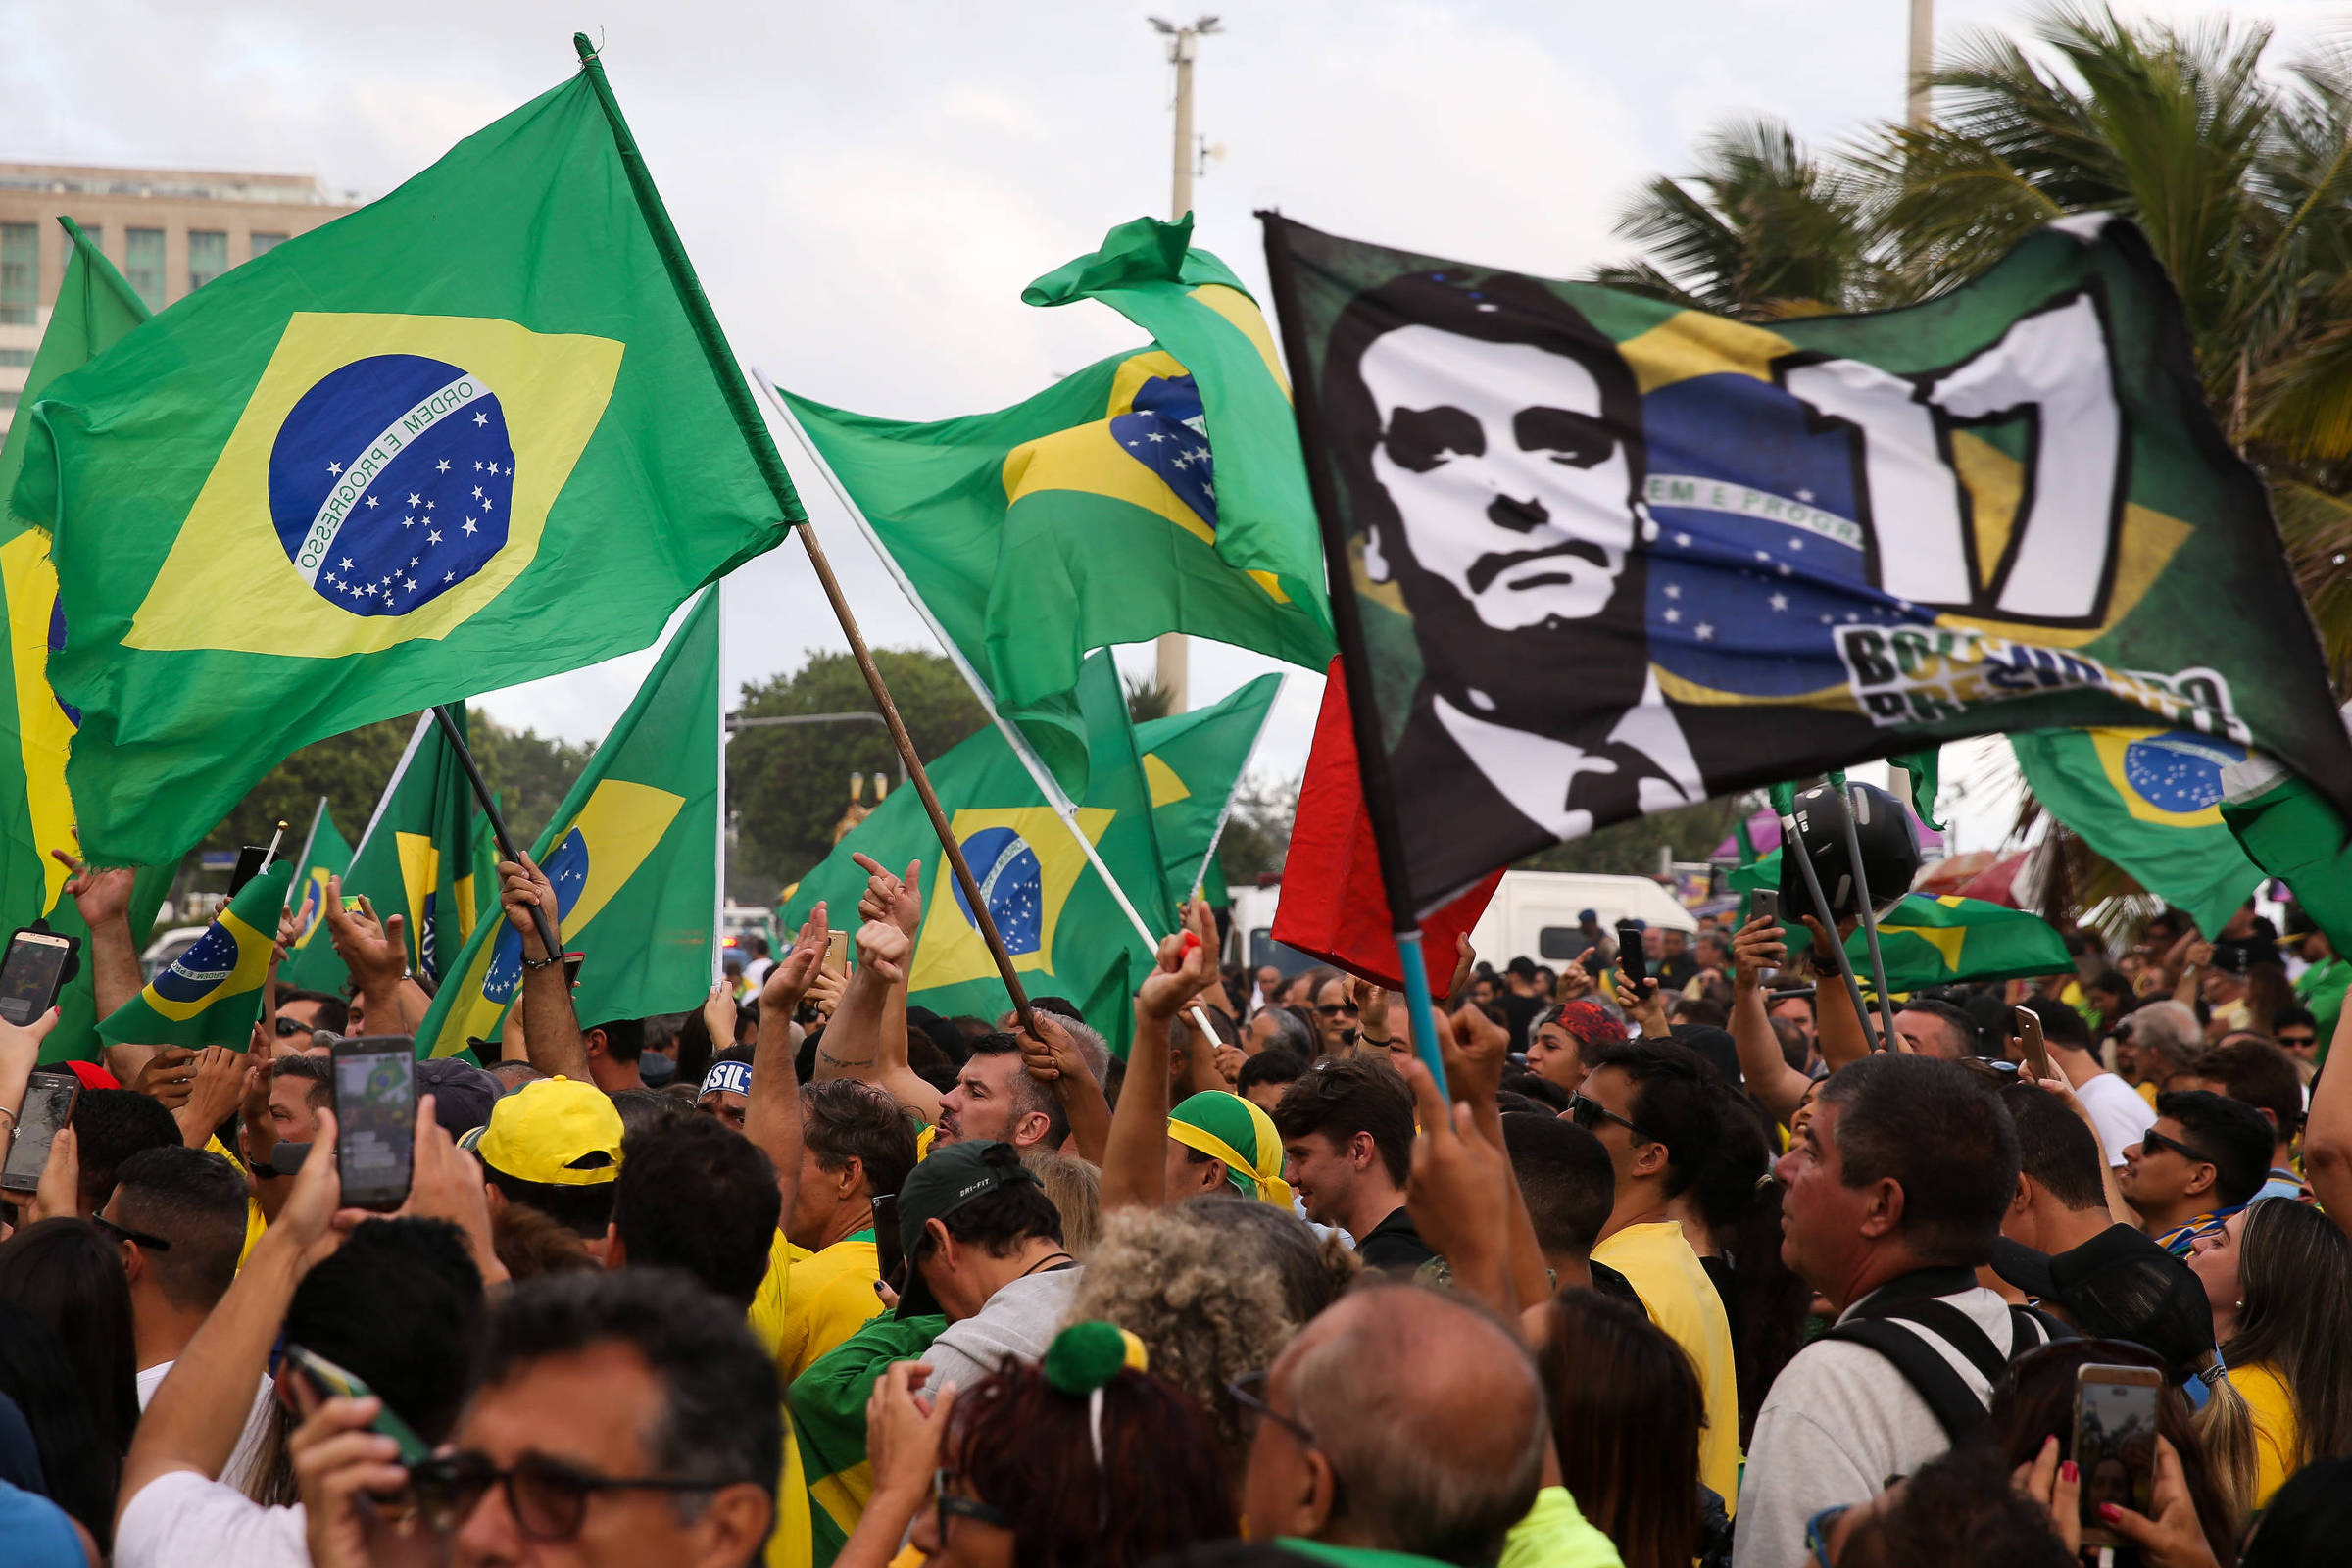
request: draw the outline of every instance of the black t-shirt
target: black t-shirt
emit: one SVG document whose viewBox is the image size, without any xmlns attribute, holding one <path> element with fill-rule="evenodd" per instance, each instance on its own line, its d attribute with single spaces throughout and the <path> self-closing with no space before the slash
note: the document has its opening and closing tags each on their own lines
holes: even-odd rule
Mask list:
<svg viewBox="0 0 2352 1568">
<path fill-rule="evenodd" d="M 1406 1208 L 1400 1204 L 1363 1237 L 1357 1238 L 1357 1253 L 1366 1267 L 1409 1277 L 1424 1263 L 1439 1255 L 1419 1238 Z"/>
<path fill-rule="evenodd" d="M 1505 1013 L 1510 1029 L 1510 1051 L 1523 1053 L 1527 1048 L 1529 1032 L 1534 1019 L 1548 1004 L 1541 996 L 1522 996 L 1506 988 L 1498 999 L 1498 1004 Z"/>
<path fill-rule="evenodd" d="M 1700 971 L 1694 956 L 1686 953 L 1661 959 L 1649 966 L 1651 976 L 1658 979 L 1661 994 L 1680 992 Z"/>
</svg>

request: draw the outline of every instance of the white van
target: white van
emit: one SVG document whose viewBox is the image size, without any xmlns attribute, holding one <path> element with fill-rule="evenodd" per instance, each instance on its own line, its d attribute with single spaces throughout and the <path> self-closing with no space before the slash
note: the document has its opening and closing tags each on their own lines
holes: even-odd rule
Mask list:
<svg viewBox="0 0 2352 1568">
<path fill-rule="evenodd" d="M 1647 925 L 1690 932 L 1696 930 L 1696 918 L 1666 889 L 1647 877 L 1513 870 L 1506 872 L 1471 936 L 1478 955 L 1498 969 L 1520 955 L 1555 968 L 1579 956 L 1587 944 L 1578 932 L 1580 911 L 1593 909 L 1604 931 L 1623 919 L 1640 919 Z M 1227 959 L 1253 968 L 1270 963 L 1287 975 L 1300 972 L 1319 961 L 1274 941 L 1271 932 L 1281 889 L 1277 886 L 1232 888 L 1232 933 L 1226 948 Z"/>
</svg>

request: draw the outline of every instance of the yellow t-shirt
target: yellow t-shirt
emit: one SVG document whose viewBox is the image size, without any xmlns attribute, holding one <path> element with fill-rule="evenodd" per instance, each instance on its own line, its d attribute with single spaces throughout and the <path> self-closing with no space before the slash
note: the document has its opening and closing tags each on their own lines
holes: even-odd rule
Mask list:
<svg viewBox="0 0 2352 1568">
<path fill-rule="evenodd" d="M 1651 1321 L 1685 1349 L 1701 1384 L 1706 1424 L 1700 1436 L 1700 1480 L 1724 1498 L 1727 1513 L 1736 1506 L 1740 1476 L 1739 1404 L 1733 1345 L 1724 1304 L 1677 1222 L 1665 1221 L 1627 1226 L 1596 1245 L 1590 1257 L 1621 1272 L 1637 1291 Z"/>
<path fill-rule="evenodd" d="M 779 1371 L 787 1384 L 799 1378 L 818 1358 L 832 1350 L 882 1310 L 882 1302 L 872 1288 L 879 1275 L 877 1244 L 869 1230 L 814 1251 L 788 1245 L 790 1288 L 777 1353 Z"/>
<path fill-rule="evenodd" d="M 2265 1508 L 2288 1477 L 2300 1467 L 2297 1455 L 2300 1446 L 2299 1422 L 2290 1393 L 2272 1365 L 2230 1366 L 2229 1380 L 2250 1406 L 2257 1446 L 2257 1481 L 2252 1504 L 2255 1509 Z"/>
<path fill-rule="evenodd" d="M 806 1483 L 797 1443 L 792 1433 L 789 1406 L 784 1406 L 783 1465 L 776 1492 L 776 1520 L 763 1556 L 767 1568 L 808 1568 L 814 1556 Z M 760 1343 L 777 1362 L 781 1378 L 784 1364 L 782 1348 L 787 1329 L 789 1298 L 788 1283 L 791 1249 L 780 1227 L 772 1238 L 767 1271 L 747 1313 L 747 1322 Z"/>
<path fill-rule="evenodd" d="M 258 1200 L 249 1191 L 245 1234 L 237 1263 L 239 1269 L 268 1226 Z M 238 1167 L 242 1173 L 245 1169 L 242 1160 L 215 1135 L 207 1139 L 206 1151 L 220 1155 Z"/>
</svg>

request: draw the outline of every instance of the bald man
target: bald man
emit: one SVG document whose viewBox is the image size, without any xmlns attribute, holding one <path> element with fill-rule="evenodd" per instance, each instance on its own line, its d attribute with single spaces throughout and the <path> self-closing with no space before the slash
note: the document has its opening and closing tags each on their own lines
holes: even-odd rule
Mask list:
<svg viewBox="0 0 2352 1568">
<path fill-rule="evenodd" d="M 1285 1538 L 1404 1554 L 1412 1560 L 1466 1565 L 1494 1563 L 1510 1531 L 1536 1503 L 1548 1432 L 1541 1387 L 1529 1355 L 1495 1319 L 1446 1294 L 1407 1284 L 1357 1290 L 1318 1316 L 1294 1340 L 1263 1378 L 1264 1414 L 1252 1438 L 1245 1483 L 1245 1513 L 1253 1539 Z"/>
</svg>

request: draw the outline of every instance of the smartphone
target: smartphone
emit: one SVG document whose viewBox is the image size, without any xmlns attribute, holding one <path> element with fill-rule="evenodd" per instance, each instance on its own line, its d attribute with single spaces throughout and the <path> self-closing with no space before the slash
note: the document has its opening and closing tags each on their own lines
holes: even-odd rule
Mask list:
<svg viewBox="0 0 2352 1568">
<path fill-rule="evenodd" d="M 1618 964 L 1633 983 L 1639 997 L 1641 984 L 1647 976 L 1643 949 L 1643 927 L 1636 922 L 1624 921 L 1616 925 L 1618 941 Z"/>
<path fill-rule="evenodd" d="M 848 957 L 851 932 L 844 929 L 828 931 L 826 952 L 822 964 L 823 971 L 834 976 L 846 976 L 849 968 Z"/>
<path fill-rule="evenodd" d="M 2092 1363 L 2078 1369 L 2073 1456 L 2081 1476 L 2080 1512 L 2083 1545 L 2122 1545 L 2122 1539 L 2106 1528 L 2098 1512 L 2100 1504 L 2111 1503 L 2151 1515 L 2158 1409 L 2163 1374 L 2154 1368 Z"/>
<path fill-rule="evenodd" d="M 26 1194 L 35 1191 L 57 1130 L 71 1122 L 80 1084 L 73 1074 L 36 1071 L 30 1076 L 4 1165 L 0 1163 L 0 1189 Z"/>
<path fill-rule="evenodd" d="M 881 1194 L 871 1199 L 872 1226 L 877 1247 L 879 1277 L 903 1294 L 905 1281 L 902 1277 L 905 1261 L 895 1194 Z"/>
<path fill-rule="evenodd" d="M 407 1036 L 368 1036 L 335 1040 L 330 1049 L 333 1107 L 338 1128 L 337 1156 L 343 1205 L 386 1211 L 398 1208 L 406 1199 L 411 1185 L 416 1102 L 414 1042 Z"/>
<path fill-rule="evenodd" d="M 365 912 L 365 901 L 363 897 L 355 895 L 345 895 L 341 901 L 343 909 L 347 913 Z"/>
<path fill-rule="evenodd" d="M 567 988 L 576 987 L 584 958 L 584 954 L 576 953 L 568 953 L 564 956 L 564 967 Z"/>
<path fill-rule="evenodd" d="M 2012 1010 L 2019 1035 L 2022 1054 L 2026 1065 L 2036 1079 L 2047 1079 L 2054 1076 L 2046 1052 L 2039 1018 L 2030 1009 L 2020 1005 Z"/>
<path fill-rule="evenodd" d="M 1781 924 L 1780 896 L 1777 888 L 1761 888 L 1754 891 L 1751 897 L 1751 912 L 1753 917 L 1767 920 L 1776 925 Z"/>
<path fill-rule="evenodd" d="M 320 1398 L 344 1396 L 357 1398 L 371 1396 L 373 1393 L 359 1377 L 298 1345 L 288 1344 L 285 1348 L 286 1360 L 310 1380 Z M 385 1402 L 368 1429 L 394 1440 L 399 1446 L 399 1460 L 404 1464 L 415 1464 L 428 1457 L 431 1449 Z"/>
<path fill-rule="evenodd" d="M 74 969 L 79 939 L 38 927 L 22 927 L 12 933 L 4 959 L 0 959 L 0 1019 L 19 1026 L 29 1025 L 51 1007 L 62 985 Z"/>
<path fill-rule="evenodd" d="M 270 853 L 268 846 L 245 845 L 240 847 L 236 863 L 231 873 L 228 890 L 231 898 L 261 872 L 268 861 Z"/>
</svg>

